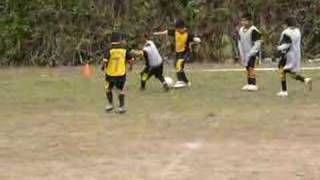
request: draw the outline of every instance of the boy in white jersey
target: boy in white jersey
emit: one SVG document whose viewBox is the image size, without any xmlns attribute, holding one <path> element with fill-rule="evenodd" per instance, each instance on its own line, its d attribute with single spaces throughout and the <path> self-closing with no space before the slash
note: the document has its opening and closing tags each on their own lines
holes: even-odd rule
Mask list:
<svg viewBox="0 0 320 180">
<path fill-rule="evenodd" d="M 141 90 L 145 90 L 147 81 L 153 76 L 154 76 L 160 81 L 163 86 L 163 87 L 167 92 L 169 89 L 169 87 L 165 80 L 164 76 L 163 75 L 163 60 L 154 42 L 150 40 L 147 34 L 144 34 L 143 36 L 139 38 L 139 41 L 144 44 L 143 49 L 138 51 L 134 51 L 134 54 L 138 56 L 143 56 L 145 60 L 146 64 L 144 69 L 141 73 L 141 84 L 140 88 Z"/>
<path fill-rule="evenodd" d="M 279 71 L 281 80 L 281 90 L 277 95 L 281 97 L 285 97 L 288 96 L 287 88 L 286 75 L 289 74 L 296 80 L 305 83 L 309 88 L 309 90 L 312 90 L 312 79 L 310 78 L 306 78 L 298 74 L 300 70 L 301 54 L 301 33 L 297 25 L 296 19 L 294 17 L 290 17 L 285 20 L 285 29 L 282 33 L 280 39 L 279 45 L 277 46 L 277 50 L 280 57 L 279 67 Z"/>
<path fill-rule="evenodd" d="M 239 31 L 239 39 L 238 43 L 241 61 L 247 72 L 247 83 L 242 89 L 242 90 L 249 91 L 257 91 L 258 87 L 256 81 L 256 75 L 255 68 L 257 56 L 261 49 L 261 34 L 259 30 L 252 24 L 252 19 L 250 14 L 245 14 L 241 19 L 241 26 L 242 26 Z"/>
</svg>

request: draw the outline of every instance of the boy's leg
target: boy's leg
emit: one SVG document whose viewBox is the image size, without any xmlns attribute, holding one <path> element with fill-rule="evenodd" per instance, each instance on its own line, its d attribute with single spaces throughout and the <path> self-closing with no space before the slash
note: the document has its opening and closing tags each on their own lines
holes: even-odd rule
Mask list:
<svg viewBox="0 0 320 180">
<path fill-rule="evenodd" d="M 305 79 L 307 79 L 301 75 L 300 75 L 295 72 L 287 72 L 290 73 L 291 77 L 296 80 L 301 82 L 305 83 Z"/>
<path fill-rule="evenodd" d="M 146 83 L 150 77 L 150 74 L 149 69 L 147 66 L 141 73 L 141 84 L 140 88 L 141 90 L 145 90 L 146 86 Z"/>
<path fill-rule="evenodd" d="M 288 72 L 290 73 L 292 78 L 298 81 L 305 83 L 305 84 L 310 92 L 311 90 L 312 92 L 312 79 L 310 78 L 306 78 L 303 76 L 295 72 Z"/>
<path fill-rule="evenodd" d="M 286 59 L 285 57 L 281 57 L 281 59 L 279 63 L 279 73 L 281 81 L 281 92 L 279 94 L 282 92 L 287 92 L 287 84 L 286 75 L 289 71 L 284 70 L 284 68 L 286 64 Z"/>
<path fill-rule="evenodd" d="M 250 85 L 254 85 L 255 87 L 256 83 L 256 73 L 255 69 L 256 57 L 254 56 L 252 57 L 251 57 L 248 63 L 247 71 L 248 73 L 248 84 Z"/>
<path fill-rule="evenodd" d="M 290 71 L 285 70 L 284 68 L 286 65 L 286 58 L 285 56 L 281 56 L 281 58 L 278 66 L 279 70 L 279 74 L 281 82 L 281 90 L 278 94 L 277 92 L 277 96 L 282 97 L 287 97 L 288 95 L 287 89 L 287 85 L 286 74 Z"/>
<path fill-rule="evenodd" d="M 178 70 L 179 68 L 178 74 L 179 72 L 180 80 L 186 83 L 187 85 L 189 82 L 189 81 L 184 70 L 185 62 L 185 60 L 183 59 L 179 62 L 178 66 L 179 66 Z"/>
<path fill-rule="evenodd" d="M 105 107 L 105 110 L 109 112 L 110 111 L 112 111 L 114 107 L 112 106 L 114 106 L 113 103 L 113 92 L 112 92 L 114 85 L 115 84 L 111 81 L 106 80 L 106 84 L 105 88 L 106 90 L 106 94 L 107 100 L 109 104 Z"/>
<path fill-rule="evenodd" d="M 162 84 L 165 89 L 165 90 L 169 90 L 169 87 L 166 81 L 165 80 L 164 76 L 163 75 L 163 64 L 158 67 L 154 69 L 154 73 L 156 78 L 159 79 L 159 80 Z"/>
<path fill-rule="evenodd" d="M 184 82 L 186 84 L 190 83 L 189 82 L 189 81 L 185 73 L 184 69 L 185 63 L 187 56 L 187 54 L 185 53 L 181 54 L 177 54 L 175 66 L 176 71 L 177 75 L 177 80 L 180 81 Z"/>
<path fill-rule="evenodd" d="M 119 88 L 120 92 L 118 97 L 119 101 L 119 108 L 118 112 L 121 114 L 126 112 L 125 107 L 125 85 L 126 79 L 124 78 L 122 78 L 118 80 L 116 86 L 118 90 Z"/>
<path fill-rule="evenodd" d="M 247 72 L 247 81 L 248 81 L 246 86 L 243 87 L 242 90 L 253 91 L 257 91 L 258 89 L 258 87 L 256 85 L 256 78 L 255 65 L 256 57 L 251 57 L 249 60 L 248 64 L 246 68 Z"/>
</svg>

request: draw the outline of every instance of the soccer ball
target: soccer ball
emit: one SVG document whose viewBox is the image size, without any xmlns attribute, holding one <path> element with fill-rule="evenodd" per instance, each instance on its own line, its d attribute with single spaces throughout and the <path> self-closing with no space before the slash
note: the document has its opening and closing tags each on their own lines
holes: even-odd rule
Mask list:
<svg viewBox="0 0 320 180">
<path fill-rule="evenodd" d="M 173 86 L 174 82 L 172 78 L 170 77 L 165 77 L 165 80 L 168 86 L 171 87 Z"/>
</svg>

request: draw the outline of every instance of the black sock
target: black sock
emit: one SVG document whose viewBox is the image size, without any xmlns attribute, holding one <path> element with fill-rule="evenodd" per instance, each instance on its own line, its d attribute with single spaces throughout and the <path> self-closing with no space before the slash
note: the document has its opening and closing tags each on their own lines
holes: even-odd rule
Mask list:
<svg viewBox="0 0 320 180">
<path fill-rule="evenodd" d="M 181 72 L 182 81 L 184 81 L 186 83 L 190 82 L 189 81 L 187 77 L 186 76 L 185 72 L 183 72 L 185 71 Z"/>
<path fill-rule="evenodd" d="M 107 97 L 107 99 L 110 105 L 114 104 L 113 103 L 113 95 L 112 91 L 108 91 L 106 95 Z"/>
<path fill-rule="evenodd" d="M 296 75 L 295 79 L 302 82 L 305 82 L 305 78 L 304 77 L 300 75 Z"/>
<path fill-rule="evenodd" d="M 157 77 L 162 84 L 165 89 L 168 89 L 169 87 L 163 76 L 159 76 L 161 77 Z"/>
<path fill-rule="evenodd" d="M 256 85 L 257 83 L 256 82 L 256 78 L 253 78 L 253 84 Z"/>
<path fill-rule="evenodd" d="M 119 97 L 119 101 L 120 107 L 124 107 L 125 101 L 125 95 L 124 94 L 120 94 Z"/>
<path fill-rule="evenodd" d="M 287 91 L 287 85 L 286 80 L 282 80 L 284 81 L 281 81 L 282 91 Z"/>
<path fill-rule="evenodd" d="M 182 73 L 181 72 L 177 72 L 176 74 L 177 76 L 177 80 L 179 81 L 183 81 Z"/>
<path fill-rule="evenodd" d="M 247 84 L 250 85 L 251 83 L 251 79 L 249 75 L 249 70 L 247 66 L 246 70 L 247 68 Z"/>
<path fill-rule="evenodd" d="M 256 85 L 256 79 L 254 78 L 249 78 L 248 82 L 249 80 L 249 85 Z"/>
<path fill-rule="evenodd" d="M 145 89 L 146 87 L 146 81 L 141 80 L 141 89 Z"/>
<path fill-rule="evenodd" d="M 165 79 L 164 79 L 163 75 L 161 76 L 156 76 L 157 80 L 158 78 L 159 80 L 162 84 L 166 83 Z"/>
</svg>

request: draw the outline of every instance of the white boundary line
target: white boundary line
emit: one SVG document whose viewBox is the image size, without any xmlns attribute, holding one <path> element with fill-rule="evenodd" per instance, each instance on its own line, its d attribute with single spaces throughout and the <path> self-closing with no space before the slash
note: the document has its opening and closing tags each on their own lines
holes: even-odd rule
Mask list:
<svg viewBox="0 0 320 180">
<path fill-rule="evenodd" d="M 200 72 L 241 72 L 246 70 L 243 68 L 234 68 L 236 69 L 229 68 L 225 68 L 223 69 L 208 69 L 200 70 Z M 279 69 L 277 68 L 258 68 L 255 70 L 260 71 L 276 71 Z M 301 68 L 301 70 L 307 71 L 312 70 L 320 70 L 320 67 L 303 67 L 305 68 Z"/>
</svg>

